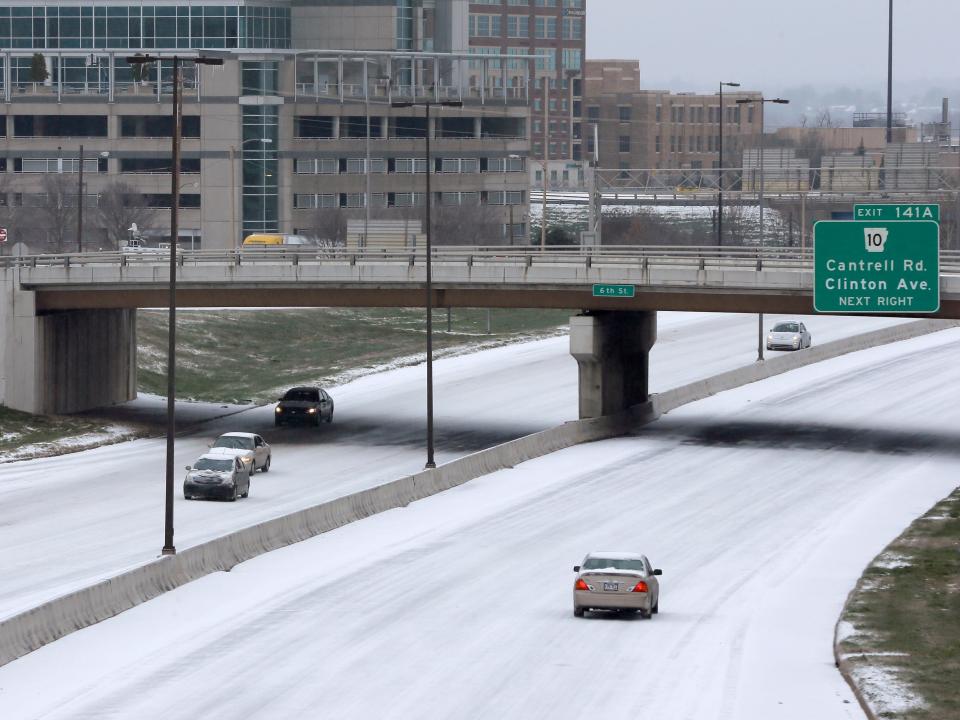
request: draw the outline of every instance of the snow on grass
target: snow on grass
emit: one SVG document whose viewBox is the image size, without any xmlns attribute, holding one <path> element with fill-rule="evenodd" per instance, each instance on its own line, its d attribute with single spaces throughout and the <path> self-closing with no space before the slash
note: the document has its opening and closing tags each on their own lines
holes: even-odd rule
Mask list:
<svg viewBox="0 0 960 720">
<path fill-rule="evenodd" d="M 925 700 L 913 692 L 900 680 L 897 668 L 874 665 L 854 666 L 851 671 L 852 675 L 871 707 L 877 715 L 886 717 L 922 709 L 926 706 Z"/>
<path fill-rule="evenodd" d="M 102 431 L 64 437 L 54 440 L 23 445 L 4 451 L 0 451 L 0 463 L 6 463 L 78 452 L 137 438 L 144 436 L 144 430 L 137 428 L 120 425 L 106 427 Z M 16 433 L 4 435 L 2 439 L 7 439 L 11 436 L 16 437 Z"/>
<path fill-rule="evenodd" d="M 894 553 L 884 553 L 877 558 L 872 567 L 887 570 L 891 570 L 909 567 L 911 564 L 905 556 Z"/>
</svg>

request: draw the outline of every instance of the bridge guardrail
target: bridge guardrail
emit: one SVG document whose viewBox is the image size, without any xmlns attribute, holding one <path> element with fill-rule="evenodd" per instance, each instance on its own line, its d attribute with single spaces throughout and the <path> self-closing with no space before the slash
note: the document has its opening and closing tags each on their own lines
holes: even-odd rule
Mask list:
<svg viewBox="0 0 960 720">
<path fill-rule="evenodd" d="M 463 246 L 433 247 L 432 262 L 436 264 L 526 266 L 559 264 L 636 266 L 698 266 L 702 269 L 762 269 L 766 267 L 812 271 L 813 255 L 809 247 L 805 249 L 782 247 L 650 246 L 551 247 L 545 250 L 534 247 L 500 246 L 467 247 Z M 392 264 L 423 265 L 426 259 L 423 249 L 386 249 L 308 248 L 299 247 L 295 249 L 275 248 L 207 250 L 179 250 L 177 257 L 180 266 L 281 264 L 286 265 L 313 264 Z M 114 251 L 87 253 L 71 253 L 0 257 L 0 268 L 78 267 L 111 265 L 120 267 L 167 265 L 170 257 L 164 252 L 131 254 Z M 941 271 L 960 272 L 960 251 L 941 251 Z"/>
</svg>

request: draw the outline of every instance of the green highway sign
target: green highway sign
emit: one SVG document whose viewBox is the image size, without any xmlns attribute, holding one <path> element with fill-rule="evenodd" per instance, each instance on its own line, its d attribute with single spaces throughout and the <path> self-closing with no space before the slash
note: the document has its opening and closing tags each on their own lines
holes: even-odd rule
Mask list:
<svg viewBox="0 0 960 720">
<path fill-rule="evenodd" d="M 635 285 L 605 284 L 593 284 L 593 297 L 631 298 L 635 296 Z"/>
<path fill-rule="evenodd" d="M 939 280 L 939 224 L 932 221 L 821 221 L 814 225 L 814 307 L 817 312 L 834 313 L 909 314 L 938 312 L 940 305 Z"/>
<path fill-rule="evenodd" d="M 940 222 L 940 204 L 854 204 L 854 220 L 870 220 L 874 221 L 897 220 L 930 220 Z"/>
</svg>

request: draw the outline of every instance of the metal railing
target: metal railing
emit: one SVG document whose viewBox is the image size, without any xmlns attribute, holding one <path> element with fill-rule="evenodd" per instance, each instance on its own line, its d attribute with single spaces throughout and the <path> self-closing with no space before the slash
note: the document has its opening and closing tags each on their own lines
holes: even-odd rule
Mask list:
<svg viewBox="0 0 960 720">
<path fill-rule="evenodd" d="M 914 194 L 935 192 L 950 193 L 960 192 L 960 165 L 953 167 L 916 167 L 910 166 L 864 167 L 790 168 L 764 167 L 764 192 L 769 195 L 814 192 L 840 194 L 852 194 L 868 192 L 883 192 L 903 194 Z M 700 193 L 715 194 L 719 191 L 757 193 L 761 186 L 759 168 L 729 168 L 722 171 L 712 169 L 596 169 L 596 182 L 598 191 L 632 194 L 655 195 L 693 194 Z"/>
<path fill-rule="evenodd" d="M 640 246 L 550 247 L 543 251 L 535 247 L 503 246 L 461 247 L 457 246 L 433 247 L 431 261 L 437 266 L 481 266 L 526 267 L 561 266 L 627 268 L 644 270 L 657 267 L 679 267 L 706 270 L 758 270 L 771 269 L 811 272 L 813 268 L 813 250 L 785 247 Z M 423 265 L 426 259 L 423 248 L 378 248 L 310 247 L 299 246 L 295 248 L 270 247 L 251 249 L 197 250 L 178 250 L 178 264 L 183 267 L 266 265 Z M 108 251 L 92 253 L 72 253 L 18 256 L 0 256 L 0 268 L 19 268 L 130 267 L 163 265 L 169 261 L 167 249 L 149 249 L 137 252 Z M 942 251 L 940 258 L 941 274 L 960 273 L 960 251 Z M 369 276 L 371 282 L 379 282 L 375 276 Z"/>
</svg>

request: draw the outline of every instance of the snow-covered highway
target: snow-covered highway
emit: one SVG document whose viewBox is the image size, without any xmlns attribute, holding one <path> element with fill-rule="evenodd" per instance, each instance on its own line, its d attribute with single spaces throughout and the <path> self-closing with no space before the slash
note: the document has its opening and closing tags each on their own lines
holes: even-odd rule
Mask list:
<svg viewBox="0 0 960 720">
<path fill-rule="evenodd" d="M 422 366 L 401 369 L 361 379 L 333 391 L 337 410 L 334 424 L 316 430 L 272 429 L 272 407 L 258 408 L 214 422 L 196 434 L 177 440 L 176 544 L 180 549 L 243 527 L 417 471 L 423 467 L 424 370 Z M 0 619 L 154 558 L 162 545 L 164 440 L 140 440 L 62 457 L 0 465 L 0 607 Z M 436 362 L 437 460 L 442 461 L 570 420 L 576 416 L 576 363 L 569 357 L 566 338 L 556 338 Z M 756 316 L 660 313 L 660 336 L 652 354 L 651 387 L 656 392 L 752 362 L 755 358 Z M 250 499 L 233 504 L 185 502 L 178 488 L 183 466 L 195 460 L 218 433 L 230 430 L 262 432 L 275 449 L 271 473 L 255 475 Z M 820 317 L 807 320 L 817 343 L 891 324 L 890 319 Z M 767 317 L 767 328 L 778 318 Z"/>
<path fill-rule="evenodd" d="M 461 717 L 578 718 L 583 716 L 758 720 L 863 717 L 831 659 L 832 629 L 846 595 L 866 563 L 913 518 L 955 488 L 960 455 L 952 442 L 960 417 L 955 388 L 960 387 L 960 330 L 949 331 L 828 361 L 682 407 L 633 437 L 579 446 L 500 472 L 395 511 L 383 513 L 194 582 L 103 623 L 80 631 L 0 668 L 0 709 L 5 718 L 261 718 L 306 717 L 457 718 Z M 642 550 L 663 570 L 661 614 L 650 621 L 620 616 L 572 617 L 571 567 L 590 549 Z"/>
</svg>

